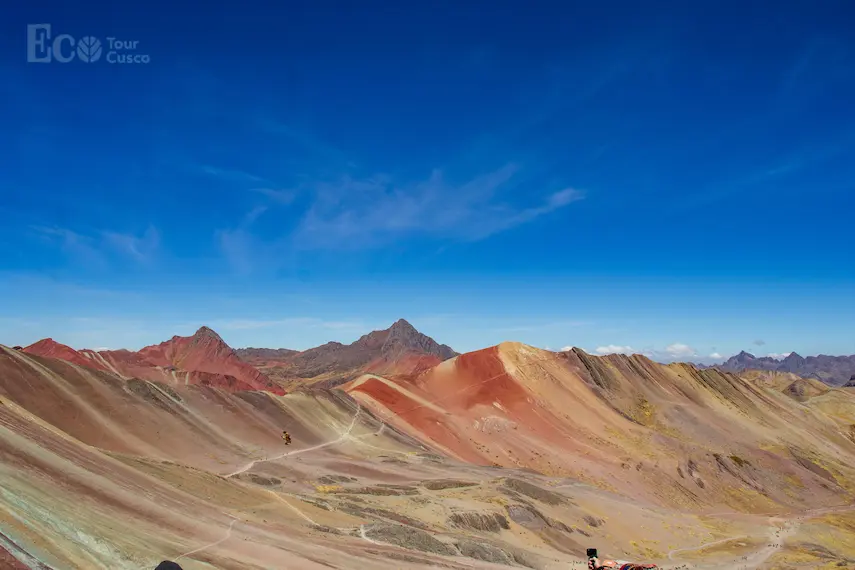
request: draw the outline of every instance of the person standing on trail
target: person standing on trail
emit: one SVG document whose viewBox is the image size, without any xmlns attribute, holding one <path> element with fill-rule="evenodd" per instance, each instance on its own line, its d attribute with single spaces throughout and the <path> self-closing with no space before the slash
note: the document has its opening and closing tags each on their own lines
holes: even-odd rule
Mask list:
<svg viewBox="0 0 855 570">
<path fill-rule="evenodd" d="M 291 444 L 291 438 L 290 434 L 286 431 L 282 431 L 282 437 L 285 442 L 286 446 Z"/>
</svg>

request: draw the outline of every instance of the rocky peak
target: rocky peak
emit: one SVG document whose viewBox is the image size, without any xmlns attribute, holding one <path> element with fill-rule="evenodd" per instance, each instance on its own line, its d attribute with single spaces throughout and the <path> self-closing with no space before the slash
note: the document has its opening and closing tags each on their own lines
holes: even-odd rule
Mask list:
<svg viewBox="0 0 855 570">
<path fill-rule="evenodd" d="M 801 356 L 795 352 L 791 352 L 786 358 L 781 362 L 789 367 L 796 366 L 794 367 L 799 367 L 803 365 L 806 360 Z"/>
<path fill-rule="evenodd" d="M 202 326 L 194 333 L 193 337 L 198 339 L 202 339 L 206 338 L 220 342 L 224 342 L 220 336 L 214 331 L 210 328 L 206 326 Z"/>
<path fill-rule="evenodd" d="M 383 353 L 392 353 L 402 349 L 419 352 L 440 357 L 444 360 L 456 356 L 456 352 L 446 345 L 441 345 L 430 337 L 420 332 L 406 320 L 400 318 L 386 331 L 386 336 L 381 349 Z"/>
<path fill-rule="evenodd" d="M 736 361 L 741 362 L 745 362 L 756 359 L 755 355 L 754 355 L 743 350 L 740 353 L 733 357 Z"/>
<path fill-rule="evenodd" d="M 412 333 L 419 334 L 417 330 L 411 323 L 402 318 L 393 323 L 388 330 L 390 333 L 394 332 L 399 334 L 403 333 L 407 333 L 412 334 Z"/>
</svg>

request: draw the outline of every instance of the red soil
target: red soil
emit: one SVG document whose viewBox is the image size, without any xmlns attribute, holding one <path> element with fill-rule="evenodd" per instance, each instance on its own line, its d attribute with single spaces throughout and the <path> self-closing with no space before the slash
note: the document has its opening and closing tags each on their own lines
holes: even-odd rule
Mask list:
<svg viewBox="0 0 855 570">
<path fill-rule="evenodd" d="M 50 338 L 46 338 L 39 341 L 22 349 L 25 353 L 60 359 L 80 365 L 98 369 L 104 370 L 107 368 L 99 363 L 94 361 L 89 357 L 84 355 L 84 352 L 76 350 L 66 345 L 57 342 Z"/>
<path fill-rule="evenodd" d="M 498 353 L 498 346 L 485 349 L 458 356 L 454 362 L 454 367 L 448 371 L 436 368 L 419 378 L 417 383 L 426 392 L 433 395 L 434 401 L 441 400 L 444 408 L 468 410 L 480 405 L 492 406 L 495 401 L 507 409 L 527 400 L 530 394 L 506 371 Z"/>
<path fill-rule="evenodd" d="M 229 375 L 257 390 L 265 390 L 284 395 L 284 390 L 275 385 L 263 374 L 251 365 L 240 360 L 231 348 L 215 333 L 206 327 L 202 327 L 191 337 L 175 337 L 158 345 L 143 348 L 138 352 L 144 359 L 158 366 L 167 367 L 173 366 L 181 370 Z"/>
<path fill-rule="evenodd" d="M 468 445 L 462 443 L 456 432 L 456 428 L 447 416 L 419 403 L 393 387 L 375 378 L 371 378 L 352 389 L 351 392 L 360 392 L 365 394 L 388 409 L 396 416 L 406 422 L 432 441 L 446 448 L 462 459 L 480 463 L 482 458 L 471 450 Z"/>
<path fill-rule="evenodd" d="M 248 390 L 260 390 L 282 395 L 286 392 L 253 366 L 239 359 L 229 346 L 215 333 L 205 326 L 190 337 L 175 337 L 158 345 L 145 347 L 138 352 L 119 350 L 98 352 L 89 350 L 78 351 L 49 339 L 45 339 L 23 349 L 29 354 L 56 358 L 93 369 L 113 372 L 128 378 L 134 377 L 158 382 L 198 384 L 215 387 L 231 391 Z"/>
</svg>

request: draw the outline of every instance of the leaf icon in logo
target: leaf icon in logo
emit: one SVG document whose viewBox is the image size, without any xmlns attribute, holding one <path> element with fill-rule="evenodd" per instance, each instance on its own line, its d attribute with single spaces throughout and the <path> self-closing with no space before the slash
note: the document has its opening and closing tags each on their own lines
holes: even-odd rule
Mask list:
<svg viewBox="0 0 855 570">
<path fill-rule="evenodd" d="M 96 62 L 102 56 L 102 46 L 100 40 L 92 36 L 86 36 L 79 41 L 77 47 L 77 53 L 79 58 L 84 62 Z"/>
</svg>

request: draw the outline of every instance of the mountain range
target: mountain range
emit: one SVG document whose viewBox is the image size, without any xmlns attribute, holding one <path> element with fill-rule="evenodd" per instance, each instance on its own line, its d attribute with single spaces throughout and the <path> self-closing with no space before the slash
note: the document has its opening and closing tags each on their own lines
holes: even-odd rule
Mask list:
<svg viewBox="0 0 855 570">
<path fill-rule="evenodd" d="M 493 569 L 504 566 L 551 570 L 584 563 L 585 548 L 594 543 L 613 556 L 662 562 L 691 560 L 689 553 L 713 542 L 720 546 L 704 554 L 706 566 L 731 570 L 743 566 L 743 555 L 779 565 L 820 566 L 830 560 L 855 560 L 852 520 L 831 515 L 855 502 L 855 392 L 786 372 L 751 370 L 736 373 L 679 363 L 663 365 L 640 355 L 593 356 L 577 348 L 556 353 L 512 341 L 460 355 L 401 321 L 347 345 L 331 343 L 305 351 L 231 348 L 210 328 L 135 351 L 79 351 L 47 339 L 18 350 L 0 346 L 0 560 L 37 561 L 23 568 L 152 568 L 160 558 L 180 559 L 188 567 L 255 570 L 280 567 L 284 559 L 294 568 L 416 568 Z M 785 521 L 794 541 L 771 547 L 781 529 L 774 520 Z M 282 429 L 292 434 L 290 448 L 281 439 Z"/>
<path fill-rule="evenodd" d="M 846 519 L 855 497 L 855 391 L 783 371 L 755 369 L 746 354 L 737 360 L 746 366 L 738 373 L 680 363 L 659 364 L 641 355 L 594 356 L 576 348 L 556 353 L 512 341 L 461 355 L 399 320 L 387 329 L 370 333 L 350 344 L 330 343 L 308 350 L 231 348 L 209 327 L 134 351 L 76 350 L 48 338 L 18 350 L 0 346 L 0 560 L 32 561 L 26 568 L 151 568 L 162 558 L 181 558 L 189 567 L 252 570 L 279 567 L 284 559 L 295 568 L 495 568 L 499 565 L 548 570 L 583 564 L 585 549 L 592 544 L 622 558 L 667 561 L 715 542 L 719 547 L 704 554 L 708 567 L 745 567 L 744 555 L 779 565 L 820 566 L 830 560 L 855 560 L 855 515 Z M 794 542 L 784 545 L 774 520 L 785 520 Z M 293 436 L 290 448 L 280 437 L 284 429 Z"/>
<path fill-rule="evenodd" d="M 247 348 L 234 350 L 214 331 L 204 326 L 188 337 L 174 336 L 161 344 L 144 347 L 138 351 L 122 350 L 75 350 L 48 337 L 21 349 L 28 354 L 57 358 L 82 366 L 115 373 L 123 378 L 135 378 L 168 383 L 208 385 L 233 391 L 264 390 L 281 395 L 288 389 L 311 385 L 333 387 L 343 383 L 363 372 L 374 372 L 392 376 L 419 373 L 459 354 L 446 345 L 442 345 L 418 331 L 407 320 L 399 319 L 387 329 L 368 333 L 349 345 L 333 342 L 303 351 L 284 349 Z"/>
<path fill-rule="evenodd" d="M 792 373 L 807 378 L 815 378 L 827 384 L 834 386 L 842 386 L 850 382 L 855 382 L 855 355 L 845 356 L 831 356 L 823 355 L 803 357 L 797 353 L 793 352 L 781 360 L 770 357 L 758 357 L 745 351 L 743 351 L 720 364 L 711 366 L 729 372 L 741 372 L 745 370 L 762 370 Z"/>
<path fill-rule="evenodd" d="M 406 320 L 400 319 L 388 328 L 368 333 L 349 345 L 334 341 L 302 351 L 283 348 L 231 348 L 210 328 L 203 326 L 190 337 L 175 336 L 159 345 L 147 346 L 138 351 L 74 349 L 48 337 L 22 349 L 28 353 L 58 358 L 81 365 L 114 372 L 125 378 L 136 377 L 148 380 L 210 385 L 235 391 L 248 390 L 266 390 L 277 393 L 303 386 L 331 388 L 341 385 L 366 372 L 391 376 L 412 375 L 429 370 L 441 362 L 457 356 L 458 352 L 420 332 Z M 855 356 L 801 356 L 793 352 L 781 360 L 770 357 L 759 357 L 743 351 L 720 364 L 707 365 L 691 363 L 698 369 L 712 368 L 737 373 L 749 370 L 788 372 L 806 378 L 814 378 L 832 386 L 855 385 Z"/>
<path fill-rule="evenodd" d="M 271 349 L 249 348 L 235 350 L 238 356 L 286 386 L 302 385 L 325 381 L 325 386 L 332 387 L 343 382 L 361 372 L 373 372 L 385 374 L 410 374 L 430 368 L 443 361 L 458 355 L 452 348 L 436 341 L 420 332 L 404 319 L 400 319 L 385 330 L 374 331 L 363 336 L 348 346 L 335 341 L 303 351 L 294 351 L 286 349 Z"/>
</svg>

